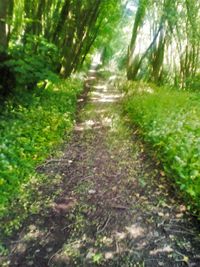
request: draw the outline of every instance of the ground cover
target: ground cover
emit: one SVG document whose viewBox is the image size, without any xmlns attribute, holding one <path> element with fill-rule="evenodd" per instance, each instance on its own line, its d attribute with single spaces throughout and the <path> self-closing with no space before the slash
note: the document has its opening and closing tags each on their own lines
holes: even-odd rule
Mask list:
<svg viewBox="0 0 200 267">
<path fill-rule="evenodd" d="M 164 170 L 163 175 L 167 174 L 173 183 L 176 183 L 186 199 L 188 206 L 192 211 L 199 210 L 200 204 L 200 120 L 200 110 L 199 103 L 200 97 L 199 93 L 190 92 L 172 89 L 165 87 L 159 88 L 141 83 L 135 83 L 129 82 L 124 87 L 125 91 L 128 92 L 124 104 L 124 108 L 130 119 L 131 123 L 139 127 L 140 133 L 144 138 L 144 140 L 152 145 L 154 156 L 162 163 Z"/>
<path fill-rule="evenodd" d="M 71 132 L 75 116 L 77 97 L 82 89 L 82 84 L 79 80 L 73 79 L 68 80 L 49 85 L 46 89 L 36 89 L 33 91 L 18 91 L 17 95 L 5 102 L 2 108 L 0 116 L 0 129 L 1 127 L 0 142 L 1 151 L 0 158 L 0 212 L 1 218 L 6 217 L 14 216 L 15 220 L 9 223 L 9 218 L 5 226 L 8 228 L 17 227 L 22 218 L 33 203 L 29 203 L 29 198 L 35 193 L 35 189 L 41 181 L 46 179 L 45 177 L 36 173 L 35 168 L 50 155 L 53 151 L 63 140 Z M 19 212 L 23 206 L 23 209 Z"/>
<path fill-rule="evenodd" d="M 4 246 L 8 251 L 2 259 L 2 266 L 22 267 L 33 266 L 41 267 L 52 266 L 56 267 L 99 266 L 105 267 L 110 266 L 126 267 L 133 266 L 146 267 L 165 266 L 170 267 L 199 266 L 200 262 L 199 255 L 200 250 L 199 243 L 199 227 L 197 221 L 187 213 L 186 208 L 182 202 L 176 195 L 167 178 L 161 174 L 161 170 L 154 160 L 148 155 L 145 146 L 137 136 L 129 125 L 130 120 L 123 116 L 122 102 L 123 96 L 110 81 L 92 76 L 90 80 L 96 79 L 86 106 L 79 113 L 70 143 L 63 145 L 63 154 L 46 161 L 38 167 L 38 172 L 45 174 L 54 184 L 53 188 L 48 186 L 40 189 L 44 200 L 53 197 L 56 191 L 56 196 L 50 204 L 28 218 L 21 229 L 13 236 L 4 240 Z M 56 182 L 57 176 L 62 178 Z"/>
</svg>

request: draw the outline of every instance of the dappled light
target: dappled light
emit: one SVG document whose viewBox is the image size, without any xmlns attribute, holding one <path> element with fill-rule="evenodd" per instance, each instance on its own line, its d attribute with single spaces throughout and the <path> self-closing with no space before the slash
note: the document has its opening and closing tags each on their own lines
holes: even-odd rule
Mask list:
<svg viewBox="0 0 200 267">
<path fill-rule="evenodd" d="M 95 85 L 93 88 L 97 90 L 91 94 L 91 101 L 94 102 L 110 103 L 115 102 L 121 99 L 123 95 L 123 94 L 118 93 L 112 94 L 111 85 L 109 85 L 109 84 L 110 79 L 107 84 L 103 85 Z"/>
<path fill-rule="evenodd" d="M 101 84 L 93 86 L 94 89 L 98 89 L 98 91 L 96 92 L 93 93 L 93 95 L 99 95 L 100 97 L 100 92 L 99 92 L 101 89 L 104 93 L 105 92 L 108 90 L 108 86 L 106 85 L 99 85 Z"/>
<path fill-rule="evenodd" d="M 200 73 L 200 1 L 184 0 L 83 0 L 0 0 L 0 204 L 0 266 L 5 267 L 192 267 L 200 267 L 200 109 L 199 105 Z"/>
<path fill-rule="evenodd" d="M 131 225 L 130 227 L 126 227 L 126 229 L 130 235 L 132 237 L 130 238 L 135 238 L 139 237 L 144 236 L 144 229 L 140 226 L 136 224 Z"/>
<path fill-rule="evenodd" d="M 150 267 L 159 266 L 170 266 L 174 263 L 181 263 L 186 259 L 191 262 L 198 263 L 198 258 L 189 256 L 193 246 L 195 253 L 199 251 L 198 227 L 194 227 L 192 219 L 185 215 L 185 206 L 176 204 L 174 197 L 169 198 L 170 188 L 163 173 L 159 174 L 159 170 L 148 159 L 144 160 L 143 145 L 137 140 L 131 143 L 131 136 L 123 121 L 119 108 L 124 94 L 118 91 L 109 78 L 104 81 L 98 77 L 98 71 L 87 74 L 91 89 L 87 104 L 83 109 L 74 129 L 73 137 L 60 159 L 51 159 L 41 166 L 40 171 L 50 174 L 52 178 L 56 175 L 62 176 L 62 186 L 58 188 L 59 192 L 58 197 L 55 201 L 49 203 L 43 215 L 30 220 L 22 230 L 18 239 L 11 243 L 12 254 L 11 259 L 11 265 L 16 267 L 19 261 L 22 266 L 40 264 L 50 266 L 77 266 L 77 261 L 82 266 L 109 266 L 118 266 L 117 263 L 130 262 Z M 153 94 L 153 89 L 148 86 L 141 86 L 138 94 Z M 90 75 L 95 77 L 94 83 L 90 81 Z M 134 158 L 131 151 L 135 151 Z M 188 225 L 192 226 L 190 231 Z M 85 98 L 80 98 L 82 102 Z"/>
<path fill-rule="evenodd" d="M 99 97 L 95 97 L 95 96 L 91 98 L 93 102 L 101 102 L 105 103 L 108 102 L 110 103 L 115 102 L 121 97 L 119 96 L 118 96 L 110 94 L 110 95 L 103 96 L 103 95 Z"/>
<path fill-rule="evenodd" d="M 91 69 L 92 70 L 98 66 L 101 65 L 102 61 L 102 52 L 98 52 L 93 56 L 92 60 Z"/>
<path fill-rule="evenodd" d="M 155 90 L 153 88 L 145 86 L 144 87 L 140 86 L 138 89 L 139 94 L 140 93 L 144 93 L 142 92 L 146 93 L 153 94 Z"/>
</svg>

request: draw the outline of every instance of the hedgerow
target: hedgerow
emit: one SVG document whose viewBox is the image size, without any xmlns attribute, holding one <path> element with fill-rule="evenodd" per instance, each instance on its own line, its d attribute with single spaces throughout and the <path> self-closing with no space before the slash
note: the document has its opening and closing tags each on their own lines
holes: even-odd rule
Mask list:
<svg viewBox="0 0 200 267">
<path fill-rule="evenodd" d="M 189 208 L 195 211 L 200 211 L 200 126 L 200 108 L 199 104 L 200 98 L 200 94 L 198 93 L 176 90 L 168 88 L 157 88 L 142 84 L 128 82 L 125 87 L 125 89 L 128 93 L 124 104 L 124 108 L 130 118 L 132 123 L 139 127 L 140 131 L 143 136 L 145 141 L 151 144 L 155 152 L 158 159 L 162 164 L 165 171 L 172 180 L 178 185 L 179 189 L 183 192 Z"/>
</svg>

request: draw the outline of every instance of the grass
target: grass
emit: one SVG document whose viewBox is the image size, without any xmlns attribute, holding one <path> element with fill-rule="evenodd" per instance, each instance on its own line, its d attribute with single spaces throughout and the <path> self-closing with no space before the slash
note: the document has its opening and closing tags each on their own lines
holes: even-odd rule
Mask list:
<svg viewBox="0 0 200 267">
<path fill-rule="evenodd" d="M 27 202 L 32 190 L 30 185 L 37 184 L 45 180 L 44 176 L 36 174 L 35 167 L 43 162 L 66 137 L 72 129 L 76 107 L 77 97 L 82 89 L 82 85 L 80 81 L 76 79 L 69 79 L 56 84 L 50 85 L 44 90 L 36 89 L 33 91 L 19 91 L 13 99 L 9 99 L 2 108 L 0 115 L 0 151 L 0 217 L 1 219 L 14 213 L 13 207 L 13 203 L 23 206 L 25 214 L 28 206 Z M 12 222 L 17 226 L 20 221 L 20 217 Z"/>
<path fill-rule="evenodd" d="M 178 186 L 181 192 L 183 192 L 189 208 L 195 211 L 200 211 L 200 126 L 200 108 L 199 104 L 200 98 L 200 94 L 187 91 L 181 91 L 164 87 L 162 88 L 158 88 L 140 83 L 129 82 L 124 86 L 124 90 L 127 92 L 127 96 L 124 102 L 124 110 L 128 115 L 132 123 L 138 127 L 145 141 L 151 144 L 155 155 L 162 164 L 164 168 L 164 174 L 166 173 Z"/>
</svg>

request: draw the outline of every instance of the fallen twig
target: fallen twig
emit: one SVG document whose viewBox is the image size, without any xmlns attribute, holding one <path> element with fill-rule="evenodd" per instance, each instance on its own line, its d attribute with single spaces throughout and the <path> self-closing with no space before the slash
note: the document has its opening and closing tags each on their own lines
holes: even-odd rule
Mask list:
<svg viewBox="0 0 200 267">
<path fill-rule="evenodd" d="M 176 230 L 168 228 L 164 228 L 164 229 L 167 233 L 167 230 L 169 232 L 176 233 L 185 234 L 189 235 L 196 236 L 196 234 L 191 232 L 186 231 Z"/>
<path fill-rule="evenodd" d="M 68 228 L 69 228 L 74 225 L 77 224 L 76 222 L 74 223 L 72 223 L 62 228 L 61 231 L 63 231 Z"/>
<path fill-rule="evenodd" d="M 73 162 L 72 161 L 64 159 L 51 159 L 47 161 L 40 165 L 36 167 L 36 170 L 40 168 L 44 167 L 49 164 L 54 163 L 68 163 L 69 165 Z"/>
<path fill-rule="evenodd" d="M 100 229 L 101 230 L 97 229 L 97 234 L 98 234 L 104 231 L 108 224 L 110 220 L 110 215 L 109 215 L 104 223 L 102 228 Z"/>
<path fill-rule="evenodd" d="M 119 205 L 111 205 L 110 207 L 114 209 L 121 209 L 126 210 L 130 208 L 125 206 Z"/>
<path fill-rule="evenodd" d="M 61 249 L 60 249 L 50 257 L 48 261 L 48 265 L 50 265 L 50 263 L 55 256 L 60 253 L 63 249 L 62 247 Z"/>
<path fill-rule="evenodd" d="M 185 227 L 180 225 L 174 224 L 165 224 L 166 227 L 170 229 L 169 227 L 176 227 L 180 229 L 185 230 L 185 232 L 190 233 L 194 235 L 195 235 L 195 233 L 189 230 L 188 232 L 188 228 Z"/>
</svg>

